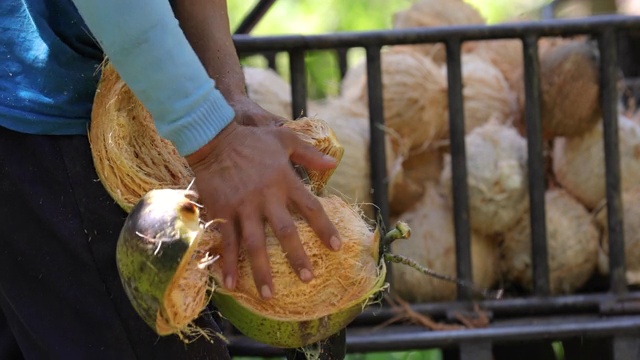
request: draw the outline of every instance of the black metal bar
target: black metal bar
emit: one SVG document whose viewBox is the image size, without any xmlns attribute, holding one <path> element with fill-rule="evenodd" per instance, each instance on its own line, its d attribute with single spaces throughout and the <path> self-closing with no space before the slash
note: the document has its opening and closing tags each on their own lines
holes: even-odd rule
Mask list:
<svg viewBox="0 0 640 360">
<path fill-rule="evenodd" d="M 640 314 L 640 292 L 630 292 L 622 296 L 609 293 L 602 293 L 545 297 L 528 297 L 508 298 L 497 300 L 488 300 L 475 302 L 481 309 L 490 313 L 494 319 L 524 316 L 542 316 L 564 314 L 582 314 L 589 313 L 610 314 Z M 453 302 L 423 303 L 411 304 L 412 311 L 438 319 L 443 319 L 458 311 L 470 311 L 469 303 L 465 301 Z M 386 321 L 397 315 L 391 308 L 371 306 L 355 319 L 351 326 L 358 327 L 373 325 Z"/>
<path fill-rule="evenodd" d="M 525 78 L 525 115 L 528 152 L 529 197 L 530 207 L 531 247 L 533 291 L 538 296 L 548 295 L 550 291 L 546 234 L 545 187 L 545 176 L 540 108 L 539 63 L 537 43 L 538 39 L 536 36 L 526 36 L 523 40 L 524 72 Z"/>
<path fill-rule="evenodd" d="M 493 358 L 491 342 L 486 341 L 484 342 L 470 341 L 468 342 L 462 342 L 459 347 L 460 357 L 459 355 L 460 360 L 492 360 Z"/>
<path fill-rule="evenodd" d="M 348 332 L 346 339 L 347 353 L 357 353 L 387 351 L 400 351 L 426 349 L 440 347 L 448 347 L 466 342 L 491 342 L 495 344 L 509 343 L 515 341 L 527 341 L 539 339 L 558 339 L 580 337 L 584 338 L 628 335 L 638 336 L 640 332 L 640 315 L 619 317 L 604 317 L 594 316 L 579 318 L 556 318 L 552 320 L 536 319 L 513 325 L 490 326 L 486 328 L 433 331 L 414 326 L 395 326 L 380 330 L 364 329 L 353 329 Z M 230 352 L 235 355 L 281 356 L 285 350 L 261 345 L 245 337 L 232 337 L 230 339 Z"/>
<path fill-rule="evenodd" d="M 347 58 L 348 54 L 348 48 L 337 48 L 336 51 L 338 65 L 340 73 L 340 79 L 343 79 L 348 69 L 348 62 Z"/>
<path fill-rule="evenodd" d="M 382 233 L 386 232 L 386 228 L 389 224 L 388 183 L 386 164 L 383 97 L 382 77 L 381 68 L 381 56 L 379 47 L 367 47 L 366 52 L 367 75 L 368 87 L 368 102 L 370 118 L 370 153 L 371 175 L 371 185 L 374 190 L 372 195 L 373 201 L 376 206 L 376 218 L 381 226 Z M 387 249 L 379 249 L 383 252 Z"/>
<path fill-rule="evenodd" d="M 461 42 L 459 38 L 453 38 L 446 43 L 448 88 L 450 143 L 452 179 L 453 209 L 453 220 L 455 232 L 456 250 L 456 262 L 457 278 L 467 282 L 472 281 L 471 255 L 470 242 L 471 232 L 469 222 L 468 187 L 467 180 L 464 113 L 463 108 L 461 58 Z M 458 285 L 457 292 L 458 299 L 470 299 L 472 295 L 471 289 Z"/>
<path fill-rule="evenodd" d="M 263 54 L 263 55 L 267 61 L 267 66 L 271 69 L 277 71 L 277 67 L 276 58 L 277 53 L 273 51 L 271 51 Z"/>
<path fill-rule="evenodd" d="M 306 77 L 305 56 L 304 51 L 289 51 L 290 71 L 291 80 L 292 102 L 292 119 L 297 119 L 304 113 L 306 113 L 307 95 Z"/>
<path fill-rule="evenodd" d="M 601 104 L 603 120 L 603 130 L 605 161 L 607 212 L 609 243 L 610 289 L 616 293 L 621 293 L 626 291 L 624 242 L 620 174 L 620 166 L 618 122 L 617 97 L 617 38 L 613 28 L 607 28 L 599 38 L 601 84 Z"/>
<path fill-rule="evenodd" d="M 613 337 L 613 344 L 612 348 L 613 354 L 612 360 L 635 360 L 640 359 L 640 338 L 636 335 L 637 336 L 623 335 Z"/>
<path fill-rule="evenodd" d="M 250 33 L 253 29 L 259 22 L 275 2 L 275 0 L 260 0 L 252 9 L 242 21 L 236 29 L 234 33 L 237 34 L 246 34 Z"/>
<path fill-rule="evenodd" d="M 451 38 L 458 38 L 462 41 L 523 37 L 532 35 L 539 36 L 569 36 L 583 34 L 598 34 L 604 27 L 614 26 L 619 30 L 632 29 L 637 28 L 640 21 L 640 16 L 602 15 L 587 18 L 571 19 L 557 19 L 545 21 L 513 23 L 498 24 L 489 26 L 483 25 L 474 25 L 439 27 L 386 30 L 336 33 L 335 34 L 305 35 L 263 36 L 238 35 L 234 36 L 237 50 L 242 53 L 257 53 L 267 51 L 297 49 L 301 50 L 320 49 L 334 49 L 340 47 L 379 47 L 385 45 L 412 44 L 427 42 L 444 42 Z"/>
</svg>

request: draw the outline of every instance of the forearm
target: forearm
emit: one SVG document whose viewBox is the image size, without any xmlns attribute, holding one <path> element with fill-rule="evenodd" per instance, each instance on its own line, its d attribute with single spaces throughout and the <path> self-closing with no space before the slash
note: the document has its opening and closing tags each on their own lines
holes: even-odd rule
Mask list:
<svg viewBox="0 0 640 360">
<path fill-rule="evenodd" d="M 246 96 L 244 84 L 244 77 L 231 34 L 226 0 L 174 0 L 174 12 L 186 37 L 195 51 L 208 73 L 215 81 L 218 88 L 229 102 L 233 103 L 238 99 Z"/>
<path fill-rule="evenodd" d="M 120 75 L 153 116 L 160 135 L 172 141 L 182 155 L 190 154 L 207 143 L 233 119 L 234 112 L 216 88 L 214 82 L 207 73 L 181 30 L 168 2 L 152 0 L 109 0 L 73 0 L 87 25 Z"/>
</svg>

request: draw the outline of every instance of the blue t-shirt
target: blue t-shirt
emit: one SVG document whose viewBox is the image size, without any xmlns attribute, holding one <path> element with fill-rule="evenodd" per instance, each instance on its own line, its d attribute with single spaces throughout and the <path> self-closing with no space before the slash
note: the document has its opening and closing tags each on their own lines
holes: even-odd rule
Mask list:
<svg viewBox="0 0 640 360">
<path fill-rule="evenodd" d="M 103 58 L 103 53 L 87 28 L 71 1 L 33 0 L 23 1 L 5 0 L 0 3 L 0 103 L 0 124 L 16 131 L 39 134 L 85 134 L 91 112 L 91 106 L 100 74 L 99 66 Z"/>
<path fill-rule="evenodd" d="M 93 100 L 100 75 L 100 65 L 106 55 L 124 80 L 152 115 L 160 135 L 172 141 L 181 155 L 188 155 L 208 142 L 232 121 L 235 114 L 209 76 L 181 30 L 168 1 L 146 0 L 1 0 L 0 5 L 0 121 L 0 126 L 25 133 L 58 135 L 69 134 L 85 134 L 89 124 Z"/>
</svg>

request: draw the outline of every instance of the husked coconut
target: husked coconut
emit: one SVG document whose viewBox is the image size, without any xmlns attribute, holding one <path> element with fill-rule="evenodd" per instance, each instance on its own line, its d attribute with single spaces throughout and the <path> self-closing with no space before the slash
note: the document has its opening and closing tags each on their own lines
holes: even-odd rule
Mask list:
<svg viewBox="0 0 640 360">
<path fill-rule="evenodd" d="M 485 20 L 476 8 L 469 4 L 461 0 L 421 0 L 413 3 L 411 7 L 394 13 L 392 20 L 394 29 L 399 29 L 429 27 L 438 27 L 458 25 L 485 24 Z M 438 63 L 444 63 L 446 60 L 446 49 L 442 43 L 432 43 L 412 46 L 421 53 L 430 57 Z"/>
<path fill-rule="evenodd" d="M 540 106 L 543 136 L 548 139 L 558 136 L 576 136 L 584 133 L 593 128 L 601 116 L 599 96 L 599 83 L 598 56 L 597 49 L 589 42 L 582 40 L 559 40 L 555 44 L 551 43 L 547 49 L 541 48 L 540 53 Z M 525 129 L 524 108 L 525 98 L 523 85 L 517 89 L 520 106 L 522 112 L 519 118 L 519 126 Z"/>
<path fill-rule="evenodd" d="M 448 122 L 448 110 L 447 81 L 437 65 L 428 58 L 414 52 L 391 50 L 381 52 L 382 84 L 382 91 L 385 125 L 399 142 L 394 141 L 395 148 L 408 146 L 409 149 L 428 143 L 445 136 Z M 362 63 L 354 68 L 349 70 L 342 84 L 342 97 L 346 100 L 368 106 L 368 97 L 366 65 Z"/>
<path fill-rule="evenodd" d="M 465 130 L 467 133 L 479 126 L 485 123 L 490 119 L 494 119 L 501 123 L 512 123 L 517 110 L 517 99 L 516 95 L 510 88 L 502 73 L 493 65 L 479 56 L 472 54 L 463 54 L 461 58 L 465 125 Z M 443 71 L 446 77 L 447 67 L 443 66 Z"/>
<path fill-rule="evenodd" d="M 278 116 L 288 119 L 292 119 L 291 91 L 291 87 L 278 73 L 271 69 L 267 68 L 246 67 L 246 65 L 243 69 L 248 97 L 266 110 Z"/>
<path fill-rule="evenodd" d="M 495 121 L 491 121 L 473 130 L 465 137 L 467 164 L 467 181 L 469 192 L 470 225 L 472 229 L 484 234 L 492 234 L 504 231 L 514 225 L 529 206 L 527 167 L 527 148 L 525 139 L 516 132 L 515 128 L 500 124 Z M 441 177 L 441 181 L 449 198 L 452 199 L 452 190 L 451 155 L 447 154 Z"/>
<path fill-rule="evenodd" d="M 572 137 L 562 137 L 554 139 L 553 154 L 553 169 L 556 180 L 569 192 L 585 205 L 589 209 L 594 209 L 606 196 L 605 168 L 602 120 L 595 127 L 583 135 Z M 618 116 L 619 144 L 622 190 L 630 189 L 640 183 L 640 125 L 623 116 Z"/>
<path fill-rule="evenodd" d="M 497 39 L 491 40 L 474 41 L 463 44 L 463 48 L 470 54 L 476 55 L 495 66 L 500 71 L 511 88 L 515 90 L 514 84 L 518 83 L 519 79 L 522 75 L 523 61 L 523 49 L 521 40 L 517 39 Z"/>
<path fill-rule="evenodd" d="M 373 218 L 375 213 L 373 203 L 373 192 L 371 182 L 370 141 L 369 118 L 358 114 L 358 110 L 351 110 L 349 104 L 340 98 L 333 98 L 320 102 L 311 102 L 309 108 L 309 116 L 325 119 L 344 149 L 341 161 L 329 179 L 325 188 L 327 193 L 339 196 L 351 204 L 357 204 L 368 218 Z M 387 176 L 389 180 L 388 197 L 393 198 L 393 190 L 397 188 L 394 184 L 401 176 L 401 165 L 402 157 L 393 150 L 388 137 L 385 137 L 385 144 L 387 171 Z"/>
<path fill-rule="evenodd" d="M 452 210 L 443 194 L 439 191 L 437 183 L 431 182 L 427 185 L 425 193 L 418 204 L 399 218 L 411 225 L 411 241 L 396 241 L 391 244 L 392 253 L 408 257 L 420 264 L 440 274 L 456 277 L 455 239 Z M 445 301 L 454 300 L 457 292 L 456 285 L 442 280 L 426 276 L 412 268 L 402 265 L 392 264 L 392 272 L 391 288 L 405 300 L 413 302 L 436 301 Z M 498 250 L 494 240 L 472 232 L 471 239 L 472 271 L 474 285 L 481 288 L 489 288 L 496 283 L 498 274 Z"/>
<path fill-rule="evenodd" d="M 596 269 L 598 253 L 598 231 L 585 207 L 561 188 L 546 190 L 545 197 L 549 277 L 551 294 L 570 294 L 585 284 Z M 502 272 L 505 279 L 521 286 L 526 289 L 532 290 L 531 233 L 530 216 L 527 211 L 521 218 L 515 226 L 505 233 L 500 245 Z"/>
<path fill-rule="evenodd" d="M 410 153 L 401 163 L 401 169 L 400 176 L 397 176 L 392 184 L 391 195 L 389 200 L 390 212 L 392 216 L 398 216 L 409 209 L 418 202 L 423 195 L 429 182 L 434 181 L 438 181 L 443 168 L 444 150 L 436 146 L 434 147 L 429 147 L 421 151 Z"/>
<path fill-rule="evenodd" d="M 640 285 L 640 187 L 640 183 L 637 186 L 622 192 L 622 203 L 623 231 L 625 244 L 624 249 L 627 282 L 632 285 Z M 604 211 L 599 212 L 596 218 L 598 222 L 602 227 L 602 240 L 599 250 L 598 269 L 603 274 L 609 274 L 609 240 L 607 224 L 607 212 L 605 207 Z"/>
</svg>

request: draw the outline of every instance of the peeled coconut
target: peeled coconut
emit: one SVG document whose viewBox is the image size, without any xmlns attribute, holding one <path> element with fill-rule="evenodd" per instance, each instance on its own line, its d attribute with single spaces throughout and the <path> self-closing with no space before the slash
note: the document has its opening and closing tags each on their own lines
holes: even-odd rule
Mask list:
<svg viewBox="0 0 640 360">
<path fill-rule="evenodd" d="M 266 110 L 278 116 L 288 119 L 292 118 L 291 86 L 275 71 L 269 68 L 261 68 L 244 66 L 243 69 L 247 94 L 251 99 Z"/>
<path fill-rule="evenodd" d="M 152 120 L 111 66 L 106 65 L 95 102 L 90 135 L 94 158 L 103 160 L 95 165 L 98 175 L 109 192 L 129 213 L 118 240 L 117 263 L 123 286 L 133 306 L 144 321 L 159 335 L 176 334 L 188 340 L 193 335 L 208 335 L 206 329 L 199 329 L 191 323 L 204 309 L 210 298 L 225 318 L 248 336 L 269 345 L 296 348 L 324 339 L 346 326 L 384 285 L 385 272 L 384 264 L 379 262 L 378 244 L 379 236 L 360 215 L 358 210 L 335 196 L 318 197 L 325 211 L 340 233 L 343 245 L 340 251 L 331 251 L 324 246 L 300 215 L 295 215 L 294 219 L 304 248 L 312 263 L 315 277 L 310 285 L 303 285 L 286 260 L 286 256 L 268 226 L 265 233 L 274 279 L 274 298 L 268 301 L 258 299 L 245 249 L 240 247 L 239 277 L 236 289 L 232 293 L 215 286 L 222 284 L 221 265 L 225 261 L 215 256 L 221 252 L 222 240 L 214 227 L 205 225 L 200 219 L 197 191 L 186 191 L 192 177 L 187 170 L 182 178 L 169 176 L 182 170 L 180 158 L 170 142 L 160 141 Z M 318 137 L 308 134 L 304 138 L 318 147 Z M 308 126 L 302 129 L 309 132 L 323 127 Z M 137 156 L 126 157 L 134 148 Z M 126 127 L 132 123 L 139 127 Z M 146 168 L 147 162 L 155 165 Z M 125 184 L 142 184 L 134 187 Z"/>
<path fill-rule="evenodd" d="M 504 231 L 513 226 L 528 208 L 529 204 L 528 191 L 527 150 L 526 141 L 517 132 L 514 128 L 491 121 L 473 130 L 465 137 L 467 164 L 467 181 L 469 192 L 470 225 L 472 229 L 484 234 L 492 234 Z M 452 193 L 451 155 L 446 154 L 444 168 L 441 175 L 441 181 L 448 196 L 451 200 Z"/>
<path fill-rule="evenodd" d="M 381 52 L 382 70 L 382 83 L 384 118 L 386 129 L 396 139 L 402 139 L 394 142 L 394 148 L 407 147 L 411 149 L 436 140 L 445 136 L 448 122 L 448 103 L 446 78 L 435 63 L 428 58 L 414 52 L 402 51 L 390 50 Z M 368 95 L 366 69 L 366 63 L 361 63 L 355 67 L 349 70 L 342 84 L 342 96 L 345 100 L 368 106 Z"/>
<path fill-rule="evenodd" d="M 511 88 L 515 90 L 513 84 L 517 83 L 522 75 L 523 61 L 523 50 L 522 41 L 518 39 L 495 39 L 493 40 L 484 40 L 467 42 L 462 46 L 468 53 L 479 57 L 489 62 L 500 71 Z"/>
<path fill-rule="evenodd" d="M 392 185 L 392 195 L 389 202 L 391 216 L 398 216 L 413 207 L 423 196 L 430 181 L 438 181 L 444 165 L 444 155 L 445 151 L 440 147 L 436 146 L 431 146 L 421 151 L 417 151 L 410 154 L 401 162 L 401 170 L 395 181 Z"/>
<path fill-rule="evenodd" d="M 351 109 L 351 105 L 341 98 L 331 98 L 323 101 L 310 103 L 308 115 L 324 119 L 334 132 L 338 142 L 344 147 L 343 155 L 339 164 L 327 182 L 326 193 L 339 196 L 349 203 L 356 205 L 362 209 L 367 217 L 373 219 L 375 214 L 373 203 L 373 191 L 371 183 L 370 138 L 369 118 Z M 397 181 L 402 178 L 401 170 L 402 155 L 392 148 L 389 137 L 385 136 L 386 164 L 387 177 L 389 181 L 389 198 L 393 199 Z"/>
<path fill-rule="evenodd" d="M 559 44 L 550 44 L 548 50 L 540 49 L 540 99 L 543 136 L 548 139 L 558 136 L 578 136 L 592 129 L 601 117 L 599 84 L 598 55 L 597 48 L 590 42 L 582 40 L 563 41 L 559 40 Z M 517 90 L 521 111 L 519 125 L 523 130 L 526 126 L 524 116 L 525 101 L 524 86 L 520 86 Z"/>
<path fill-rule="evenodd" d="M 461 58 L 464 106 L 465 131 L 468 132 L 492 119 L 496 120 L 501 123 L 512 123 L 518 107 L 516 94 L 512 91 L 500 70 L 489 62 L 474 54 L 463 54 Z M 447 68 L 443 65 L 443 71 L 446 77 Z"/>
<path fill-rule="evenodd" d="M 439 190 L 436 183 L 430 182 L 426 188 L 425 194 L 413 208 L 400 216 L 401 220 L 411 224 L 412 241 L 396 241 L 391 245 L 392 253 L 412 258 L 418 263 L 440 274 L 456 277 L 455 237 L 452 210 L 445 197 Z M 404 299 L 411 302 L 444 301 L 454 300 L 457 292 L 456 285 L 442 280 L 426 276 L 412 268 L 392 263 L 391 289 Z M 498 250 L 496 244 L 489 238 L 475 233 L 471 234 L 472 276 L 474 285 L 481 288 L 489 288 L 495 284 L 498 274 Z"/>
<path fill-rule="evenodd" d="M 640 219 L 640 183 L 637 186 L 622 192 L 622 204 L 623 230 L 625 245 L 624 249 L 627 282 L 632 285 L 640 285 L 640 223 L 638 219 Z M 602 240 L 599 249 L 599 260 L 598 265 L 599 271 L 603 274 L 609 274 L 609 240 L 607 225 L 607 212 L 605 207 L 603 211 L 599 212 L 596 218 L 602 227 Z"/>
<path fill-rule="evenodd" d="M 398 29 L 429 27 L 440 27 L 458 25 L 485 24 L 485 20 L 475 7 L 461 0 L 421 0 L 413 3 L 411 7 L 397 12 L 393 15 L 393 28 Z M 432 58 L 436 63 L 444 63 L 446 60 L 446 50 L 443 44 L 439 43 L 422 44 L 414 46 L 417 51 Z"/>
<path fill-rule="evenodd" d="M 602 120 L 595 127 L 583 135 L 572 137 L 562 137 L 554 139 L 553 154 L 553 169 L 556 180 L 569 192 L 580 201 L 589 209 L 594 209 L 606 196 L 605 168 Z M 618 116 L 621 181 L 623 190 L 630 189 L 640 183 L 640 125 L 623 116 Z"/>
<path fill-rule="evenodd" d="M 550 290 L 552 295 L 572 293 L 585 284 L 595 271 L 597 263 L 599 235 L 590 215 L 582 205 L 565 191 L 559 188 L 546 190 L 545 197 L 547 239 L 549 268 Z M 532 290 L 532 273 L 530 225 L 530 215 L 527 211 L 521 218 L 515 226 L 505 233 L 500 245 L 502 272 L 506 280 L 519 285 L 528 290 Z"/>
</svg>

